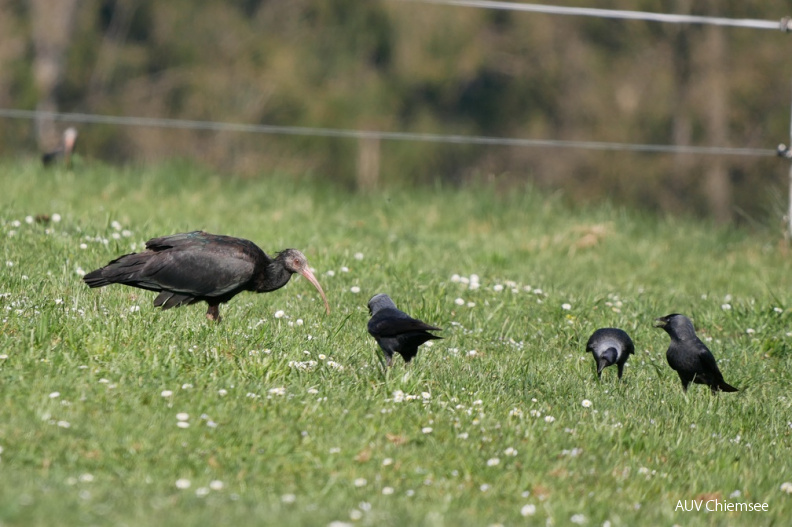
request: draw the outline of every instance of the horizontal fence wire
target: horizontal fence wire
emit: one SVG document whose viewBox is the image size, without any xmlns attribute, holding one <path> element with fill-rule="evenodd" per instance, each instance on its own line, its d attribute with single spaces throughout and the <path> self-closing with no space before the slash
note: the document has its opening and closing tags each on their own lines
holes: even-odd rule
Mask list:
<svg viewBox="0 0 792 527">
<path fill-rule="evenodd" d="M 395 141 L 408 141 L 467 145 L 484 145 L 518 147 L 577 149 L 607 151 L 624 151 L 650 153 L 761 157 L 778 156 L 777 149 L 739 148 L 732 147 L 626 143 L 614 142 L 538 139 L 403 132 L 311 127 L 286 126 L 161 118 L 102 115 L 97 114 L 56 112 L 14 109 L 0 109 L 0 117 L 25 120 L 48 119 L 70 123 L 106 124 L 110 125 L 229 132 L 258 133 L 262 134 L 323 137 L 354 139 L 375 139 Z"/>
<path fill-rule="evenodd" d="M 719 17 L 620 10 L 557 6 L 486 0 L 396 0 L 394 1 L 487 9 L 515 11 L 560 15 L 581 16 L 601 18 L 636 20 L 665 23 L 707 25 L 723 26 L 744 28 L 778 30 L 789 32 L 792 28 L 792 24 L 788 16 L 776 21 L 756 19 L 736 19 Z"/>
</svg>

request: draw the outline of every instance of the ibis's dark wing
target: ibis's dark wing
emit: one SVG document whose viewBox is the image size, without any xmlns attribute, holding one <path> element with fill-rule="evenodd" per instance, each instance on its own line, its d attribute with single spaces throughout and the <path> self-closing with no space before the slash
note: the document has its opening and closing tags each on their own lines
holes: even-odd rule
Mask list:
<svg viewBox="0 0 792 527">
<path fill-rule="evenodd" d="M 136 277 L 137 286 L 150 289 L 171 291 L 197 297 L 214 297 L 223 295 L 244 286 L 250 281 L 254 271 L 254 263 L 248 259 L 240 258 L 233 254 L 227 254 L 209 249 L 200 250 L 186 249 L 152 253 Z"/>
<path fill-rule="evenodd" d="M 180 248 L 189 247 L 198 248 L 208 245 L 215 236 L 202 231 L 193 231 L 186 233 L 181 233 L 165 236 L 150 239 L 146 243 L 146 249 L 154 251 L 160 251 L 173 248 Z"/>
</svg>

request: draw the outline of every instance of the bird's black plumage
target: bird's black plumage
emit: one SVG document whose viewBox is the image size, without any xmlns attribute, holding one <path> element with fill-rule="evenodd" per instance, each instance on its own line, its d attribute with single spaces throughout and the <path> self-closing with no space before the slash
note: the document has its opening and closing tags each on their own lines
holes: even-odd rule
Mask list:
<svg viewBox="0 0 792 527">
<path fill-rule="evenodd" d="M 369 299 L 368 306 L 371 317 L 367 327 L 369 333 L 374 337 L 384 353 L 388 366 L 392 365 L 393 354 L 398 353 L 404 358 L 405 362 L 410 362 L 417 353 L 419 346 L 429 340 L 443 338 L 432 334 L 428 331 L 437 331 L 441 329 L 411 317 L 399 310 L 387 294 L 378 294 Z"/>
<path fill-rule="evenodd" d="M 714 395 L 719 391 L 730 392 L 738 391 L 738 389 L 726 383 L 713 355 L 707 347 L 697 336 L 692 322 L 685 316 L 675 313 L 655 319 L 654 326 L 662 328 L 669 334 L 671 341 L 666 355 L 669 366 L 678 373 L 685 392 L 691 382 L 709 385 Z"/>
<path fill-rule="evenodd" d="M 629 335 L 623 330 L 616 328 L 600 328 L 593 333 L 588 340 L 586 346 L 586 351 L 591 352 L 596 364 L 598 378 L 601 378 L 602 370 L 606 367 L 616 364 L 618 369 L 618 379 L 622 378 L 623 370 L 624 366 L 628 359 L 630 354 L 634 354 L 634 345 Z"/>
<path fill-rule="evenodd" d="M 308 266 L 305 256 L 297 249 L 286 249 L 271 258 L 250 240 L 195 231 L 156 238 L 146 241 L 146 251 L 121 256 L 101 268 L 86 274 L 82 279 L 92 288 L 116 283 L 159 292 L 153 304 L 164 309 L 206 301 L 209 305 L 207 316 L 210 320 L 219 320 L 219 304 L 227 302 L 242 291 L 269 292 L 284 286 L 295 272 L 300 273 L 316 287 L 324 301 L 327 314 L 330 310 L 324 292 Z"/>
</svg>

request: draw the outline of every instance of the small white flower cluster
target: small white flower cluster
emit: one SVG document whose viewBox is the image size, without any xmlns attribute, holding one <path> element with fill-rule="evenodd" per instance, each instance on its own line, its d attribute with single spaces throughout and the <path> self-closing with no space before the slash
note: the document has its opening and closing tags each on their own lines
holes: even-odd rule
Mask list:
<svg viewBox="0 0 792 527">
<path fill-rule="evenodd" d="M 470 277 L 461 276 L 457 274 L 453 274 L 450 280 L 455 283 L 459 283 L 468 286 L 468 289 L 473 290 L 479 289 L 480 285 L 480 280 L 478 274 L 471 274 Z"/>
<path fill-rule="evenodd" d="M 302 361 L 293 361 L 293 360 L 288 363 L 288 367 L 295 369 L 299 371 L 312 371 L 318 364 L 318 362 L 314 360 Z"/>
<path fill-rule="evenodd" d="M 431 399 L 431 395 L 427 392 L 422 392 L 422 395 L 407 394 L 400 390 L 394 390 L 393 394 L 391 399 L 386 399 L 386 401 L 400 402 L 416 400 L 423 400 L 427 402 Z"/>
</svg>

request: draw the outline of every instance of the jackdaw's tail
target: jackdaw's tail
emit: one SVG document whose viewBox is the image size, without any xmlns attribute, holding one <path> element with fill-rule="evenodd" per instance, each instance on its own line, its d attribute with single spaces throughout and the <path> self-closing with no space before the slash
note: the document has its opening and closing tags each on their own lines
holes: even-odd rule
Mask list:
<svg viewBox="0 0 792 527">
<path fill-rule="evenodd" d="M 718 383 L 717 387 L 720 391 L 727 392 L 735 392 L 739 391 L 738 389 L 728 384 L 724 381 L 722 381 Z"/>
</svg>

